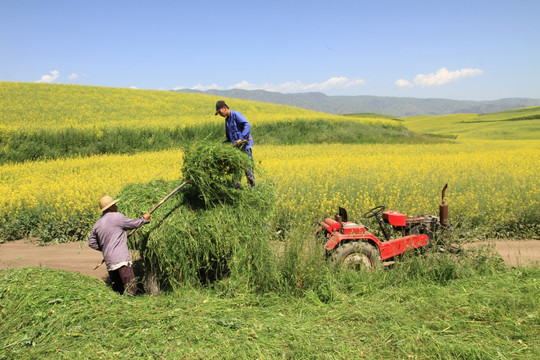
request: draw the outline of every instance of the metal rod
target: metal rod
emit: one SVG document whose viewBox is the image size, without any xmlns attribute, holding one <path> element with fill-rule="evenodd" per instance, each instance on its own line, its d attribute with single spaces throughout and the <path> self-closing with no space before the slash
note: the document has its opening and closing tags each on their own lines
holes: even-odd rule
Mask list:
<svg viewBox="0 0 540 360">
<path fill-rule="evenodd" d="M 187 180 L 183 182 L 183 183 L 173 190 L 166 196 L 148 212 L 151 214 L 160 206 L 173 195 L 177 192 L 189 182 Z M 128 234 L 128 237 L 132 235 L 137 229 L 138 228 L 134 229 Z"/>
</svg>

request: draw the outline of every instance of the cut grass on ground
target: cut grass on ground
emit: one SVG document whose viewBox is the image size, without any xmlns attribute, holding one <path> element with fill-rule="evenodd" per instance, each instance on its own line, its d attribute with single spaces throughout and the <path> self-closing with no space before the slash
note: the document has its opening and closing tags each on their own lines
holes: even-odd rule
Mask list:
<svg viewBox="0 0 540 360">
<path fill-rule="evenodd" d="M 539 284 L 540 270 L 536 268 L 501 270 L 488 274 L 459 278 L 442 285 L 418 281 L 387 285 L 380 281 L 363 285 L 364 291 L 346 294 L 327 304 L 320 302 L 317 297 L 290 298 L 273 295 L 242 295 L 223 297 L 209 290 L 191 290 L 159 296 L 122 297 L 115 294 L 100 281 L 80 274 L 37 268 L 0 271 L 0 309 L 2 313 L 0 359 L 29 359 L 42 358 L 75 359 L 189 358 L 198 359 L 306 358 L 347 359 L 357 358 L 408 359 L 486 359 L 503 358 L 538 359 L 540 355 L 539 322 Z"/>
</svg>

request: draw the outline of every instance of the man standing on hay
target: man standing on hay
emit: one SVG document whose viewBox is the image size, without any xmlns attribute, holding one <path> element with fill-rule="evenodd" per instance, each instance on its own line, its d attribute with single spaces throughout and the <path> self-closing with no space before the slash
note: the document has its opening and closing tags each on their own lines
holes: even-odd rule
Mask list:
<svg viewBox="0 0 540 360">
<path fill-rule="evenodd" d="M 137 219 L 132 219 L 119 212 L 116 204 L 120 199 L 113 200 L 111 196 L 103 196 L 99 201 L 100 210 L 103 214 L 93 227 L 89 240 L 89 246 L 96 250 L 102 251 L 103 255 L 112 284 L 113 290 L 121 294 L 125 292 L 129 294 L 135 295 L 137 290 L 136 281 L 131 264 L 131 258 L 128 247 L 126 230 L 138 228 L 149 222 L 150 212 Z"/>
<path fill-rule="evenodd" d="M 227 140 L 224 142 L 229 142 L 237 146 L 249 156 L 252 162 L 253 160 L 251 148 L 254 144 L 251 134 L 251 126 L 247 119 L 239 112 L 237 111 L 230 110 L 225 101 L 219 100 L 216 104 L 216 110 L 215 115 L 220 115 L 225 118 L 225 131 Z M 255 186 L 253 167 L 245 171 L 247 179 L 251 187 Z"/>
</svg>

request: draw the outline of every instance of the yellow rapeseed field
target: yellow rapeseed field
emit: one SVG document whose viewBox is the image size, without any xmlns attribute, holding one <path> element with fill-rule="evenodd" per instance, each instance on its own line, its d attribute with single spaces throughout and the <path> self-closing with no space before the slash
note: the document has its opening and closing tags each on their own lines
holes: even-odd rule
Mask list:
<svg viewBox="0 0 540 360">
<path fill-rule="evenodd" d="M 537 217 L 540 204 L 538 186 L 540 155 L 538 124 L 539 108 L 529 108 L 512 112 L 487 115 L 461 114 L 442 117 L 416 117 L 405 119 L 404 124 L 416 131 L 459 136 L 454 143 L 428 144 L 378 144 L 356 145 L 333 144 L 274 146 L 257 144 L 253 147 L 257 179 L 268 178 L 276 182 L 279 215 L 315 221 L 334 214 L 339 206 L 347 207 L 353 219 L 373 206 L 383 205 L 408 214 L 431 213 L 436 215 L 442 186 L 448 182 L 447 200 L 453 221 L 492 224 L 507 221 L 520 224 L 519 218 L 528 212 Z M 99 134 L 110 128 L 176 128 L 212 122 L 218 125 L 223 123 L 223 119 L 214 115 L 215 96 L 170 92 L 68 85 L 35 84 L 0 82 L 0 146 L 10 146 L 5 141 L 10 135 L 73 129 Z M 181 179 L 182 154 L 181 149 L 128 155 L 105 155 L 19 163 L 0 164 L 0 222 L 8 222 L 11 228 L 18 228 L 19 220 L 27 226 L 34 226 L 31 218 L 39 214 L 40 225 L 45 220 L 68 222 L 72 219 L 80 219 L 87 224 L 88 213 L 97 214 L 97 201 L 103 194 L 118 195 L 127 184 L 144 183 L 157 179 Z M 337 125 L 340 121 L 401 126 L 400 122 L 378 118 L 330 115 L 296 108 L 228 98 L 231 108 L 241 110 L 254 126 L 287 121 L 294 125 L 295 120 L 323 120 Z"/>
<path fill-rule="evenodd" d="M 489 221 L 497 221 L 514 217 L 523 208 L 533 209 L 540 205 L 538 186 L 540 155 L 540 141 L 472 141 L 463 143 L 430 145 L 342 145 L 277 147 L 261 149 L 264 167 L 278 182 L 282 206 L 296 212 L 309 214 L 313 217 L 330 215 L 336 212 L 339 205 L 344 206 L 357 215 L 377 205 L 383 205 L 409 214 L 438 213 L 442 185 L 448 183 L 447 201 L 454 217 L 467 218 L 484 217 Z"/>
<path fill-rule="evenodd" d="M 0 166 L 0 192 L 5 195 L 1 197 L 0 204 L 3 214 L 15 214 L 21 211 L 27 211 L 41 205 L 49 209 L 51 217 L 61 220 L 71 215 L 97 208 L 97 199 L 105 194 L 117 195 L 124 186 L 133 183 L 145 183 L 154 179 L 161 179 L 170 180 L 179 178 L 181 174 L 182 152 L 178 150 L 156 153 L 144 153 L 131 156 L 125 155 L 104 155 L 85 158 L 76 158 L 48 161 L 19 163 Z"/>
<path fill-rule="evenodd" d="M 254 158 L 257 165 L 256 174 L 276 181 L 279 208 L 294 216 L 308 216 L 315 220 L 336 213 L 337 206 L 345 206 L 354 217 L 376 205 L 384 205 L 406 213 L 436 213 L 443 184 L 449 183 L 447 198 L 453 217 L 483 217 L 489 222 L 511 218 L 520 214 L 517 210 L 538 208 L 540 204 L 538 186 L 540 155 L 540 141 L 471 141 L 453 144 L 425 145 L 342 145 L 254 146 Z M 97 210 L 97 200 L 104 194 L 116 195 L 129 183 L 146 183 L 154 179 L 181 179 L 182 154 L 180 150 L 131 155 L 110 155 L 6 165 L 0 166 L 0 215 L 8 215 L 42 206 L 48 210 L 51 218 L 64 219 L 76 213 Z"/>
<path fill-rule="evenodd" d="M 42 130 L 50 131 L 68 128 L 80 130 L 99 132 L 103 128 L 172 128 L 201 125 L 206 122 L 222 122 L 220 116 L 214 116 L 216 102 L 219 98 L 215 96 L 167 91 L 157 91 L 72 85 L 0 82 L 0 133 L 21 132 L 31 133 Z M 384 123 L 388 125 L 399 125 L 394 121 L 382 119 L 349 117 L 328 114 L 292 107 L 235 99 L 227 99 L 228 105 L 233 109 L 242 109 L 242 113 L 247 117 L 254 126 L 266 123 L 285 121 L 320 119 L 339 121 L 355 121 L 359 123 Z"/>
</svg>

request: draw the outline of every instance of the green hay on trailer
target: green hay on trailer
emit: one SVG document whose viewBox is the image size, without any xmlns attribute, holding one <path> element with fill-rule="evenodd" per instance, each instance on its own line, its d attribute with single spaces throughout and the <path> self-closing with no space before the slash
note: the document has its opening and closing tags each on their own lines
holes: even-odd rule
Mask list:
<svg viewBox="0 0 540 360">
<path fill-rule="evenodd" d="M 144 274 L 146 291 L 153 293 L 185 285 L 198 286 L 202 285 L 223 286 L 225 291 L 232 293 L 247 291 L 267 291 L 277 286 L 276 262 L 269 243 L 272 234 L 269 225 L 274 208 L 274 189 L 271 183 L 260 180 L 255 188 L 235 189 L 235 185 L 244 175 L 246 167 L 251 165 L 249 159 L 243 152 L 229 146 L 204 143 L 186 148 L 183 169 L 185 177 L 190 183 L 168 200 L 154 213 L 149 224 L 139 229 L 130 239 L 130 247 L 139 251 L 140 259 L 137 265 Z M 119 195 L 122 199 L 120 210 L 135 218 L 150 209 L 183 180 L 175 181 L 156 181 L 128 186 Z"/>
</svg>

